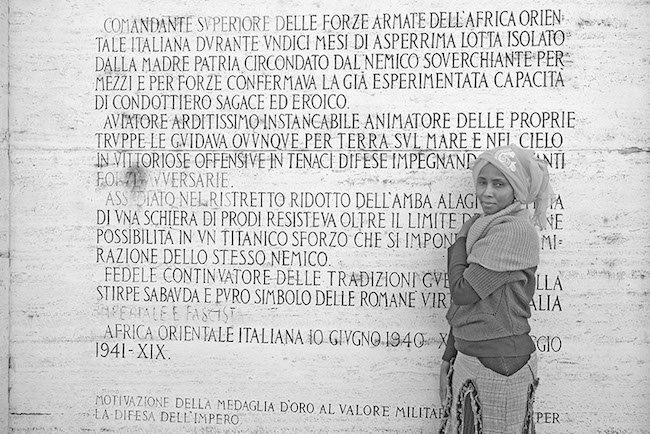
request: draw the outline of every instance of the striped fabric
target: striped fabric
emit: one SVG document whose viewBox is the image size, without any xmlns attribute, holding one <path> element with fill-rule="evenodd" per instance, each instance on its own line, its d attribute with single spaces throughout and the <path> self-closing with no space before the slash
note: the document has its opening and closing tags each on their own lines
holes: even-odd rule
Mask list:
<svg viewBox="0 0 650 434">
<path fill-rule="evenodd" d="M 520 203 L 516 202 L 493 215 L 483 215 L 476 220 L 470 228 L 466 239 L 467 263 L 476 263 L 490 270 L 497 271 L 511 271 L 527 269 L 539 265 L 539 236 L 531 220 L 529 211 L 523 208 Z"/>
<path fill-rule="evenodd" d="M 535 389 L 537 385 L 537 356 L 533 352 L 527 364 L 514 374 L 508 377 L 499 374 L 483 366 L 478 359 L 459 352 L 453 364 L 450 376 L 451 386 L 448 390 L 447 406 L 440 431 L 441 434 L 471 433 L 494 434 L 527 434 L 534 433 L 532 410 Z"/>
</svg>

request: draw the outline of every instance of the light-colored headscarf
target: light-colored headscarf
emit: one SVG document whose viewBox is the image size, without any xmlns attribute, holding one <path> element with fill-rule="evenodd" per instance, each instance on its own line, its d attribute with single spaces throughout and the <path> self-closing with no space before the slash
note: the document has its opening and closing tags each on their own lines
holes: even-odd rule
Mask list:
<svg viewBox="0 0 650 434">
<path fill-rule="evenodd" d="M 537 158 L 532 150 L 528 150 L 517 146 L 511 145 L 494 148 L 486 151 L 479 155 L 472 168 L 474 182 L 476 183 L 481 170 L 486 164 L 491 163 L 506 177 L 513 189 L 515 199 L 522 204 L 534 204 L 535 208 L 533 219 L 533 223 L 543 229 L 547 227 L 546 212 L 550 203 L 554 198 L 554 194 L 549 182 L 549 177 L 547 165 L 543 160 Z"/>
</svg>

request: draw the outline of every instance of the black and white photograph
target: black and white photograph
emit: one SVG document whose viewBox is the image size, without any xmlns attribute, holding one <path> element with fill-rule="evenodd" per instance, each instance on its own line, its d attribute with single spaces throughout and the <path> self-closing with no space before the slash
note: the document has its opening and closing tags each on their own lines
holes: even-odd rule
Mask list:
<svg viewBox="0 0 650 434">
<path fill-rule="evenodd" d="M 412 1 L 3 0 L 0 12 L 0 379 L 0 432 L 233 433 L 317 433 L 650 434 L 649 301 L 650 205 L 650 5 L 647 1 Z"/>
</svg>

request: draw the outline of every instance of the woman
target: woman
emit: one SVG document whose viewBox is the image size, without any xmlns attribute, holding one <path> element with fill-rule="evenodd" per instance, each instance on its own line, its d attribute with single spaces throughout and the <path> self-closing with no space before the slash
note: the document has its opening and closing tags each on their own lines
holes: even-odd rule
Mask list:
<svg viewBox="0 0 650 434">
<path fill-rule="evenodd" d="M 452 302 L 446 317 L 451 327 L 440 371 L 440 397 L 446 409 L 440 433 L 533 433 L 532 407 L 534 391 L 537 384 L 537 361 L 534 344 L 529 334 L 530 303 L 535 289 L 535 274 L 539 260 L 539 237 L 534 225 L 546 228 L 546 211 L 552 196 L 546 164 L 535 157 L 533 152 L 514 146 L 493 148 L 480 155 L 472 168 L 477 196 L 484 214 L 475 216 L 463 225 L 454 244 L 448 249 L 448 274 Z M 523 204 L 535 204 L 533 219 Z"/>
</svg>

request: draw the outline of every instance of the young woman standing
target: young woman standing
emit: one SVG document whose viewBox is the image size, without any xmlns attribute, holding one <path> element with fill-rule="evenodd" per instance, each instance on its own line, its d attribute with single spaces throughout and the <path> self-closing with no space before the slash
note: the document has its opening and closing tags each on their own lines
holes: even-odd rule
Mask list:
<svg viewBox="0 0 650 434">
<path fill-rule="evenodd" d="M 534 152 L 515 146 L 490 149 L 479 156 L 472 169 L 478 199 L 483 211 L 465 223 L 460 230 L 456 242 L 448 249 L 448 275 L 452 302 L 446 317 L 451 327 L 440 371 L 440 396 L 445 408 L 445 415 L 440 429 L 440 433 L 534 433 L 532 407 L 537 380 L 537 359 L 528 321 L 531 315 L 529 305 L 535 289 L 535 274 L 539 261 L 539 237 L 535 225 L 545 229 L 547 209 L 552 195 L 546 163 L 535 157 Z M 534 216 L 525 206 L 534 203 Z"/>
</svg>

